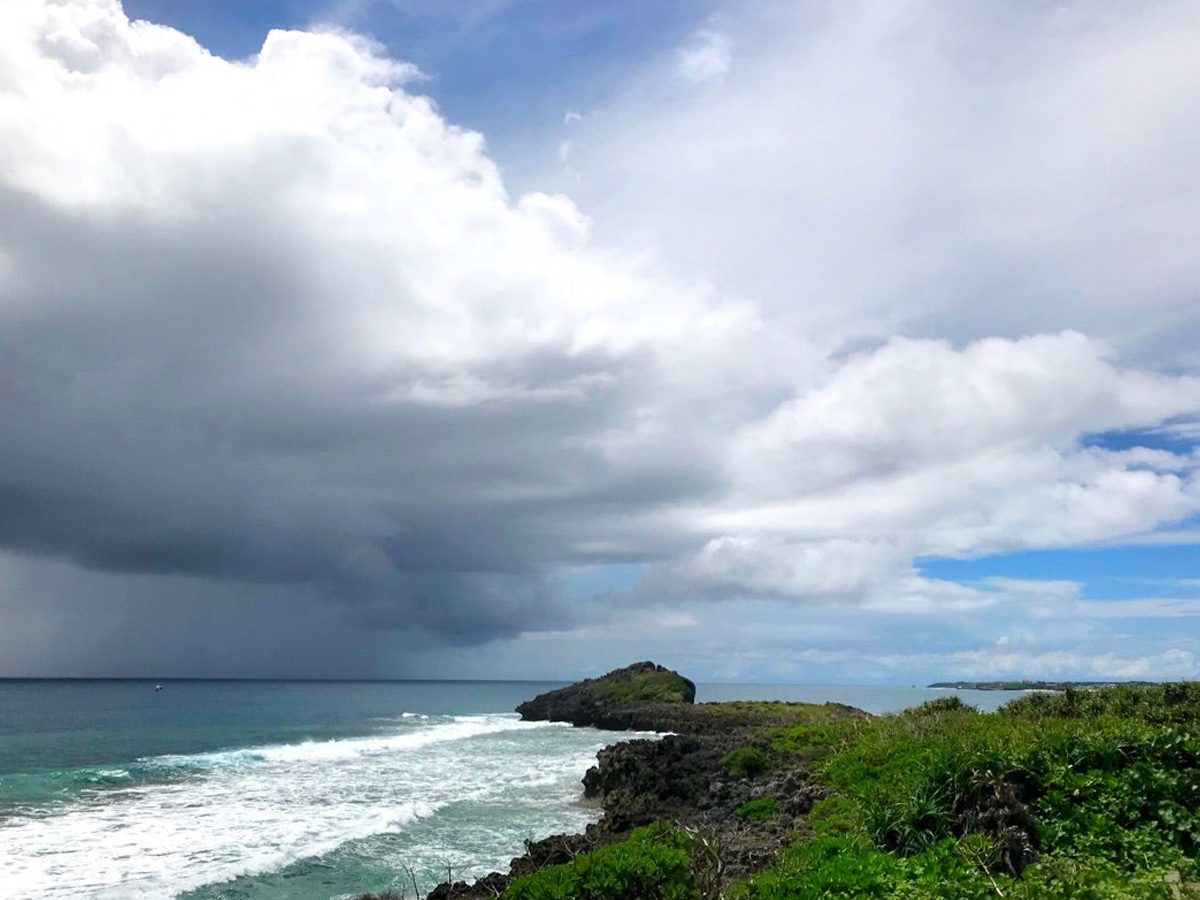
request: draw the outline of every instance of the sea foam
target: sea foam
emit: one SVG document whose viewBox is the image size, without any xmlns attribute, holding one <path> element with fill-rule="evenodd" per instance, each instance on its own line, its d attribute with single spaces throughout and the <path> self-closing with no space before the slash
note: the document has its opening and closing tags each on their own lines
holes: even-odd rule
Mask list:
<svg viewBox="0 0 1200 900">
<path fill-rule="evenodd" d="M 522 722 L 509 715 L 407 718 L 391 722 L 392 732 L 360 737 L 240 748 L 206 753 L 148 758 L 69 775 L 58 805 L 48 805 L 31 815 L 12 814 L 0 819 L 0 898 L 7 900 L 48 900 L 163 898 L 244 876 L 277 871 L 299 860 L 322 856 L 351 841 L 403 831 L 422 819 L 437 819 L 448 807 L 502 801 L 520 808 L 522 797 L 557 786 L 558 805 L 565 808 L 578 792 L 578 778 L 598 747 L 598 736 L 544 724 Z M 516 832 L 506 853 L 525 835 Z"/>
</svg>

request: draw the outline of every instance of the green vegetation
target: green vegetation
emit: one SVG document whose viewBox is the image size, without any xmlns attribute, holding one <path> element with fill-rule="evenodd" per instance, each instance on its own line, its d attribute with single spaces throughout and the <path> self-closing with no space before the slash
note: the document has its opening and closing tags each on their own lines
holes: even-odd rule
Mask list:
<svg viewBox="0 0 1200 900">
<path fill-rule="evenodd" d="M 1009 717 L 1086 718 L 1109 716 L 1155 724 L 1178 724 L 1196 727 L 1200 720 L 1200 681 L 1149 685 L 1122 685 L 1096 691 L 1070 687 L 1061 693 L 1043 693 L 1031 694 L 1014 701 L 1000 710 L 1000 715 Z"/>
<path fill-rule="evenodd" d="M 701 734 L 739 736 L 746 744 L 753 743 L 769 747 L 777 735 L 789 728 L 801 725 L 818 728 L 836 723 L 865 720 L 871 718 L 861 710 L 835 703 L 816 704 L 797 702 L 757 701 L 727 701 L 716 703 L 705 703 L 678 709 L 671 723 L 677 730 Z"/>
<path fill-rule="evenodd" d="M 691 703 L 695 692 L 694 684 L 671 670 L 659 670 L 651 668 L 633 672 L 621 671 L 597 680 L 593 687 L 594 695 L 604 702 L 626 704 L 650 702 L 659 703 Z"/>
<path fill-rule="evenodd" d="M 771 766 L 771 759 L 765 751 L 755 746 L 743 746 L 735 749 L 721 759 L 721 764 L 729 774 L 735 777 L 753 779 L 769 770 Z"/>
<path fill-rule="evenodd" d="M 504 900 L 647 900 L 654 897 L 663 900 L 698 900 L 699 896 L 692 853 L 694 849 L 694 841 L 682 830 L 661 824 L 656 824 L 634 831 L 627 840 L 578 855 L 570 863 L 545 867 L 531 874 L 513 879 L 503 894 Z"/>
<path fill-rule="evenodd" d="M 745 820 L 751 822 L 765 821 L 776 815 L 777 805 L 774 797 L 765 796 L 748 801 L 740 806 L 736 811 L 736 815 Z"/>
<path fill-rule="evenodd" d="M 949 696 L 897 715 L 867 719 L 831 715 L 806 718 L 775 727 L 768 752 L 753 746 L 739 747 L 721 761 L 730 772 L 752 778 L 771 763 L 782 772 L 802 770 L 832 792 L 797 823 L 796 834 L 771 867 L 724 892 L 736 900 L 817 900 L 823 898 L 1078 900 L 1182 900 L 1200 897 L 1200 684 L 1113 687 L 1026 696 L 994 714 L 983 714 Z M 698 865 L 697 841 L 678 829 L 653 825 L 628 839 L 511 883 L 506 900 L 565 900 L 569 898 L 677 900 L 714 896 Z M 776 800 L 765 797 L 743 804 L 736 812 L 748 825 L 776 815 Z"/>
<path fill-rule="evenodd" d="M 779 701 L 725 701 L 720 703 L 702 704 L 696 708 L 716 720 L 726 720 L 735 725 L 741 722 L 752 722 L 759 726 L 777 729 L 796 724 L 816 724 L 866 719 L 867 715 L 860 710 L 832 702 L 821 704 Z"/>
<path fill-rule="evenodd" d="M 1200 692 L 1196 685 L 1162 685 L 1033 695 L 987 716 L 945 697 L 899 715 L 821 729 L 801 725 L 778 736 L 776 747 L 822 757 L 814 774 L 837 793 L 815 807 L 810 818 L 812 834 L 793 843 L 772 867 L 740 888 L 745 900 L 821 897 L 984 898 L 1176 898 L 1200 896 L 1200 730 Z"/>
</svg>

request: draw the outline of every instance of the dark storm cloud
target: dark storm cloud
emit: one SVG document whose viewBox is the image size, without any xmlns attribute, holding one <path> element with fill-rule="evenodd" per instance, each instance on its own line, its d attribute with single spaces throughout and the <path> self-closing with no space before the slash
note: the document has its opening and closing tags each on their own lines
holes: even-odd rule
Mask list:
<svg viewBox="0 0 1200 900">
<path fill-rule="evenodd" d="M 605 216 L 596 228 L 566 195 L 510 195 L 480 136 L 454 128 L 403 84 L 414 72 L 347 33 L 272 33 L 254 60 L 231 65 L 168 29 L 130 23 L 113 0 L 13 0 L 0 11 L 0 559 L 0 645 L 28 668 L 47 647 L 72 648 L 81 670 L 122 672 L 171 664 L 155 636 L 175 647 L 177 672 L 388 674 L 421 651 L 564 631 L 603 634 L 608 607 L 589 595 L 630 592 L 644 634 L 690 618 L 661 602 L 771 600 L 928 614 L 978 605 L 978 596 L 913 574 L 914 557 L 1076 544 L 1152 529 L 1198 510 L 1194 455 L 1084 448 L 1076 437 L 1113 428 L 1150 428 L 1200 408 L 1200 381 L 1126 368 L 1104 346 L 1134 314 L 1091 280 L 1096 246 L 1071 240 L 1077 216 L 1053 219 L 1076 297 L 1065 322 L 1041 315 L 1044 285 L 996 273 L 1007 239 L 989 229 L 1015 168 L 967 140 L 939 146 L 929 117 L 957 117 L 960 84 L 892 31 L 962 48 L 964 18 L 927 8 L 884 14 L 869 4 L 755 33 L 756 16 L 740 10 L 737 41 L 709 28 L 632 79 L 637 90 L 579 129 L 607 166 L 576 185 Z M 1072 104 L 1087 106 L 1089 68 L 1116 35 L 1088 33 L 1075 69 L 1042 60 L 1037 71 Z M 1151 119 L 1152 146 L 1127 171 L 1178 158 L 1170 184 L 1191 178 L 1192 129 L 1172 137 Z M 1011 295 L 1003 339 L 972 329 L 979 296 Z M 1076 203 L 1022 183 L 1020 222 Z M 1077 206 L 1107 197 L 1108 171 L 1083 167 Z M 605 582 L 609 563 L 648 572 L 639 591 Z M 1187 269 L 1172 244 L 1167 262 L 1142 265 L 1165 284 Z M 918 103 L 874 85 L 910 85 Z M 1178 291 L 1162 291 L 1162 312 L 1175 312 Z M 832 87 L 845 72 L 861 73 L 844 93 Z M 988 282 L 960 298 L 946 285 Z M 1161 364 L 1190 373 L 1187 354 Z M 1161 110 L 1196 96 L 1184 86 Z M 1013 158 L 1038 158 L 1019 140 Z"/>
<path fill-rule="evenodd" d="M 660 504 L 712 490 L 714 480 L 707 454 L 614 461 L 603 451 L 604 433 L 622 430 L 628 410 L 654 378 L 655 361 L 647 354 L 537 347 L 525 354 L 444 367 L 399 356 L 384 367 L 358 372 L 320 329 L 344 298 L 324 284 L 304 239 L 304 223 L 286 222 L 268 206 L 229 195 L 222 219 L 180 220 L 150 221 L 144 210 L 83 215 L 10 189 L 0 217 L 0 236 L 18 277 L 6 300 L 15 314 L 0 320 L 5 413 L 10 426 L 0 439 L 0 543 L 12 550 L 57 557 L 103 572 L 189 575 L 245 583 L 311 585 L 346 608 L 347 619 L 365 628 L 410 629 L 456 645 L 569 624 L 572 614 L 558 599 L 543 569 L 592 554 L 571 547 L 576 519 Z M 466 375 L 489 396 L 440 401 Z M 394 301 L 408 303 L 402 278 Z"/>
</svg>

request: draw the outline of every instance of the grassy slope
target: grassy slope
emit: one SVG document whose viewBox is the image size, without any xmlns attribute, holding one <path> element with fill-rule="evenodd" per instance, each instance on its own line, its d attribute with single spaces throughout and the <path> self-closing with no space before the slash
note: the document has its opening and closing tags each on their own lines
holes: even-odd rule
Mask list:
<svg viewBox="0 0 1200 900">
<path fill-rule="evenodd" d="M 595 696 L 606 701 L 620 703 L 637 703 L 652 702 L 675 703 L 685 702 L 689 686 L 683 678 L 673 671 L 648 670 L 629 674 L 621 677 L 608 676 L 595 682 L 592 689 Z"/>
</svg>

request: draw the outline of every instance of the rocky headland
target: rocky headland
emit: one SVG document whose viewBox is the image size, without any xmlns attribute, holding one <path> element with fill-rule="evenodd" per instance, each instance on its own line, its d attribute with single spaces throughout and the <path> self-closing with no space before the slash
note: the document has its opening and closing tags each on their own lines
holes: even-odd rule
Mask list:
<svg viewBox="0 0 1200 900">
<path fill-rule="evenodd" d="M 1108 897 L 1136 900 L 1200 900 L 1200 681 L 1032 691 L 992 713 L 982 713 L 953 696 L 939 697 L 896 714 L 877 716 L 836 704 L 735 702 L 697 705 L 688 679 L 648 662 L 639 664 L 535 698 L 520 707 L 526 717 L 670 734 L 634 738 L 603 749 L 583 780 L 583 793 L 601 806 L 602 816 L 583 833 L 530 841 L 508 869 L 472 883 L 442 883 L 428 896 L 440 900 L 668 900 L 719 900 L 734 891 L 746 900 L 901 897 L 920 900 L 1003 896 L 1012 900 L 1075 900 Z M 362 900 L 406 900 L 401 893 Z"/>
<path fill-rule="evenodd" d="M 583 778 L 583 796 L 599 803 L 604 815 L 581 834 L 558 835 L 525 844 L 525 853 L 512 860 L 508 873 L 492 873 L 474 882 L 440 883 L 428 896 L 430 900 L 489 900 L 501 893 L 511 878 L 568 861 L 578 854 L 624 838 L 640 826 L 663 820 L 681 826 L 714 848 L 714 877 L 728 883 L 764 868 L 825 789 L 810 782 L 802 755 L 782 761 L 768 749 L 770 730 L 798 721 L 825 721 L 868 717 L 864 711 L 839 704 L 752 702 L 695 703 L 695 684 L 676 672 L 651 662 L 642 662 L 535 697 L 516 708 L 525 720 L 568 722 L 577 726 L 622 731 L 658 732 L 663 737 L 630 739 L 605 748 Z"/>
</svg>

